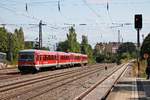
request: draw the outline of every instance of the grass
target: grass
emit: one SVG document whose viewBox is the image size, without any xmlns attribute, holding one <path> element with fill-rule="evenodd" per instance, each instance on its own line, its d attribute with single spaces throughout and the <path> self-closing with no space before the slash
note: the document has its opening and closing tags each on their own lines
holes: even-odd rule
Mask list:
<svg viewBox="0 0 150 100">
<path fill-rule="evenodd" d="M 145 60 L 141 60 L 140 63 L 140 72 L 139 70 L 140 77 L 145 78 L 146 78 L 146 74 L 145 71 L 147 62 Z M 138 73 L 138 65 L 136 60 L 132 65 L 132 75 L 133 77 L 137 77 Z"/>
</svg>

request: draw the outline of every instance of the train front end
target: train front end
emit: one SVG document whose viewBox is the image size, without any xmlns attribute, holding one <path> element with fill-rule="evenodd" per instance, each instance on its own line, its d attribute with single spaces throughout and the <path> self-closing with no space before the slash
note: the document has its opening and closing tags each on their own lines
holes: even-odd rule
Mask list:
<svg viewBox="0 0 150 100">
<path fill-rule="evenodd" d="M 18 69 L 19 69 L 21 73 L 33 72 L 33 73 L 37 71 L 35 65 L 35 50 L 22 50 L 19 52 L 18 61 Z"/>
</svg>

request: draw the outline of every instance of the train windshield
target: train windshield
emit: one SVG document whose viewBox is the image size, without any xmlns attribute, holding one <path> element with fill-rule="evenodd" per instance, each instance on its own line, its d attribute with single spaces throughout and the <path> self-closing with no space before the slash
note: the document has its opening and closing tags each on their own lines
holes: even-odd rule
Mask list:
<svg viewBox="0 0 150 100">
<path fill-rule="evenodd" d="M 34 61 L 34 55 L 32 54 L 19 54 L 19 61 Z"/>
<path fill-rule="evenodd" d="M 6 53 L 4 53 L 0 52 L 0 62 L 4 62 L 6 59 Z"/>
</svg>

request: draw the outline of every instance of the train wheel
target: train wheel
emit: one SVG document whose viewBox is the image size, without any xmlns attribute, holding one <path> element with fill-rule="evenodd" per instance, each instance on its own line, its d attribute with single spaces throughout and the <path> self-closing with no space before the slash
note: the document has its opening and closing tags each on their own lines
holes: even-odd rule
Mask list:
<svg viewBox="0 0 150 100">
<path fill-rule="evenodd" d="M 32 74 L 36 74 L 38 71 L 39 70 L 33 69 L 32 72 Z"/>
</svg>

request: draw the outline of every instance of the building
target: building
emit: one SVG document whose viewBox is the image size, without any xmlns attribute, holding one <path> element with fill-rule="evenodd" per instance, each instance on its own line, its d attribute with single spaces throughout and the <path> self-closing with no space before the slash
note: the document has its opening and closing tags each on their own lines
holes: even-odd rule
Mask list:
<svg viewBox="0 0 150 100">
<path fill-rule="evenodd" d="M 105 54 L 109 54 L 107 53 L 113 54 L 117 53 L 117 51 L 119 47 L 120 43 L 116 42 L 103 43 L 101 42 L 96 44 L 95 49 L 97 53 L 102 54 L 102 53 Z"/>
</svg>

